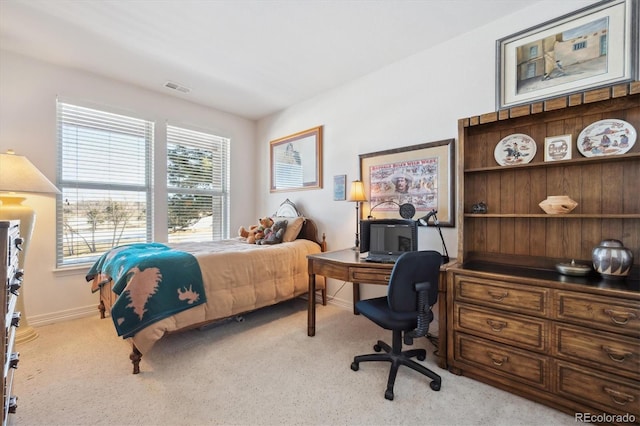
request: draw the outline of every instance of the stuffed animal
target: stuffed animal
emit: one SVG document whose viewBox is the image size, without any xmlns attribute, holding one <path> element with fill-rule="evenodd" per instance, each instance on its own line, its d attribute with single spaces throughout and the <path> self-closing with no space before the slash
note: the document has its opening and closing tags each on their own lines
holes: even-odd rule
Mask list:
<svg viewBox="0 0 640 426">
<path fill-rule="evenodd" d="M 264 234 L 266 229 L 270 228 L 273 224 L 273 220 L 269 217 L 259 218 L 259 225 L 251 225 L 248 229 L 243 226 L 239 227 L 238 235 L 243 238 L 245 238 L 248 243 L 254 244 L 264 238 Z"/>
<path fill-rule="evenodd" d="M 278 221 L 269 228 L 265 230 L 264 238 L 255 242 L 258 244 L 271 245 L 281 243 L 285 232 L 287 227 L 287 221 Z"/>
</svg>

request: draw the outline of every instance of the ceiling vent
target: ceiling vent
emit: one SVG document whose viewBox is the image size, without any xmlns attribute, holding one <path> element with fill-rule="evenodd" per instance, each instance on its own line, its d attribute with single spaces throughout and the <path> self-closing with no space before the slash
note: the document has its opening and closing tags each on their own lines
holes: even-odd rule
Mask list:
<svg viewBox="0 0 640 426">
<path fill-rule="evenodd" d="M 163 85 L 166 87 L 170 89 L 179 91 L 186 94 L 190 93 L 191 89 L 176 83 L 174 82 L 168 81 Z"/>
</svg>

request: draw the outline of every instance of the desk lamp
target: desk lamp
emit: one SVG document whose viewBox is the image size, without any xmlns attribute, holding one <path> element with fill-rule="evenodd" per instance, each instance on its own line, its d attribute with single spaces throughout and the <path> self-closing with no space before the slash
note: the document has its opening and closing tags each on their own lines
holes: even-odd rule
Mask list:
<svg viewBox="0 0 640 426">
<path fill-rule="evenodd" d="M 363 182 L 359 180 L 356 180 L 351 183 L 350 193 L 348 201 L 355 202 L 356 204 L 356 222 L 355 245 L 352 250 L 360 251 L 359 250 L 360 241 L 359 236 L 359 208 L 361 203 L 367 201 L 365 194 L 364 186 Z"/>
<path fill-rule="evenodd" d="M 9 220 L 20 219 L 20 234 L 24 239 L 23 248 L 19 255 L 19 268 L 23 270 L 28 247 L 29 247 L 36 217 L 34 210 L 30 207 L 22 204 L 26 198 L 16 193 L 51 194 L 60 194 L 60 192 L 26 157 L 15 154 L 12 149 L 5 154 L 0 154 L 0 219 Z M 20 326 L 16 333 L 16 343 L 22 343 L 34 340 L 38 336 L 34 329 L 28 325 L 24 306 L 24 293 L 17 301 L 17 311 L 21 312 Z"/>
<path fill-rule="evenodd" d="M 442 242 L 443 252 L 442 256 L 443 260 L 443 264 L 448 263 L 450 259 L 448 253 L 446 246 L 437 216 L 437 210 L 433 209 L 426 215 L 418 219 L 417 221 L 420 226 L 428 226 L 428 222 L 431 217 L 433 217 L 433 223 L 437 229 Z"/>
</svg>

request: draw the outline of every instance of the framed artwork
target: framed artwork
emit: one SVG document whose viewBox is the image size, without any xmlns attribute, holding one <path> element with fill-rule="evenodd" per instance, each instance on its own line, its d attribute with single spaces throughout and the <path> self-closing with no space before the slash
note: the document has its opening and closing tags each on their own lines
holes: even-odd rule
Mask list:
<svg viewBox="0 0 640 426">
<path fill-rule="evenodd" d="M 567 135 L 554 136 L 545 138 L 544 147 L 544 161 L 546 162 L 572 159 L 572 134 L 565 134 Z"/>
<path fill-rule="evenodd" d="M 346 200 L 346 175 L 335 175 L 334 178 L 333 199 L 336 201 L 342 201 Z"/>
<path fill-rule="evenodd" d="M 500 109 L 622 82 L 634 81 L 638 73 L 638 2 L 631 0 L 606 0 L 498 40 L 496 44 L 496 108 Z"/>
<path fill-rule="evenodd" d="M 270 142 L 270 192 L 276 192 L 322 188 L 322 126 L 299 132 Z"/>
<path fill-rule="evenodd" d="M 359 155 L 361 180 L 363 181 L 368 202 L 361 208 L 363 217 L 372 216 L 376 218 L 400 218 L 399 206 L 406 204 L 414 205 L 416 219 L 425 215 L 433 209 L 437 209 L 440 226 L 455 227 L 454 139 L 439 141 Z"/>
</svg>

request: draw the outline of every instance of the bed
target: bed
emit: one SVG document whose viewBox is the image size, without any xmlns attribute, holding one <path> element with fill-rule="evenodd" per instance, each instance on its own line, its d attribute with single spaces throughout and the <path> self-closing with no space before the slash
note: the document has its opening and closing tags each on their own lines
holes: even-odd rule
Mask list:
<svg viewBox="0 0 640 426">
<path fill-rule="evenodd" d="M 103 318 L 109 314 L 119 335 L 131 341 L 132 351 L 130 358 L 133 365 L 133 374 L 140 373 L 140 359 L 165 335 L 201 327 L 301 296 L 308 293 L 308 276 L 307 255 L 326 251 L 325 234 L 318 240 L 318 230 L 314 221 L 303 216 L 292 202 L 286 199 L 274 215 L 274 220 L 288 222 L 283 243 L 271 245 L 249 244 L 240 237 L 214 242 L 165 244 L 150 243 L 116 248 L 105 254 L 90 270 L 86 277 L 94 292 L 100 292 L 99 309 Z M 144 289 L 146 297 L 136 302 L 132 285 L 146 275 L 152 286 Z M 152 303 L 156 298 L 160 299 L 163 291 L 179 298 L 181 304 L 177 307 Z M 323 281 L 318 286 L 322 296 L 322 303 L 326 305 L 326 289 Z M 174 262 L 180 271 L 170 270 L 170 262 Z M 200 270 L 190 275 L 190 267 Z M 160 257 L 167 258 L 159 267 Z M 144 322 L 132 323 L 145 317 Z M 169 256 L 184 256 L 173 259 Z"/>
</svg>

